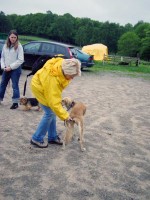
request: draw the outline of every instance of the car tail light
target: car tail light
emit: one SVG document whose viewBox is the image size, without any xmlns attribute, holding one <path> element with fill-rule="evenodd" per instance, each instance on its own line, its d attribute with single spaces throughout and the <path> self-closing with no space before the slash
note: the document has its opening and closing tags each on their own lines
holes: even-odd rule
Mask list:
<svg viewBox="0 0 150 200">
<path fill-rule="evenodd" d="M 93 56 L 90 56 L 89 59 L 89 61 L 93 61 Z"/>
<path fill-rule="evenodd" d="M 68 51 L 71 59 L 72 57 L 73 59 L 73 56 L 71 51 L 68 47 Z"/>
</svg>

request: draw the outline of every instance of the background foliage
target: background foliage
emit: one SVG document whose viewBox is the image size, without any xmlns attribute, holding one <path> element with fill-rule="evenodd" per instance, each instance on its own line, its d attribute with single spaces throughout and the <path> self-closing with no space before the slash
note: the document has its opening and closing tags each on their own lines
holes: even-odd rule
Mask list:
<svg viewBox="0 0 150 200">
<path fill-rule="evenodd" d="M 22 15 L 18 15 L 14 14 L 10 15 L 6 15 L 2 10 L 0 13 L 0 33 L 8 33 L 12 29 L 16 29 L 20 35 L 30 35 L 35 36 L 66 43 L 82 47 L 82 46 L 97 43 L 101 43 L 107 46 L 109 50 L 109 54 L 119 54 L 129 56 L 133 56 L 140 55 L 141 59 L 150 60 L 150 24 L 142 21 L 138 22 L 135 26 L 129 23 L 124 26 L 122 26 L 117 23 L 104 22 L 104 23 L 86 18 L 74 18 L 71 14 L 67 13 L 62 15 L 53 14 L 50 10 L 45 13 L 41 13 Z"/>
</svg>

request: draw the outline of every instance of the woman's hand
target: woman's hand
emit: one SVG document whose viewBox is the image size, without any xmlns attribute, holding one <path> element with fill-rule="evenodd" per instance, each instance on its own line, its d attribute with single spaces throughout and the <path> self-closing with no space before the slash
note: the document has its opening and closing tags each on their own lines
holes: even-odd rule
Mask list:
<svg viewBox="0 0 150 200">
<path fill-rule="evenodd" d="M 64 121 L 73 121 L 73 120 L 70 116 Z"/>
<path fill-rule="evenodd" d="M 7 67 L 6 68 L 5 66 L 4 71 L 8 72 L 12 70 L 10 66 Z"/>
<path fill-rule="evenodd" d="M 64 122 L 65 127 L 68 121 L 73 121 L 73 120 L 70 116 L 65 120 L 64 121 Z"/>
</svg>

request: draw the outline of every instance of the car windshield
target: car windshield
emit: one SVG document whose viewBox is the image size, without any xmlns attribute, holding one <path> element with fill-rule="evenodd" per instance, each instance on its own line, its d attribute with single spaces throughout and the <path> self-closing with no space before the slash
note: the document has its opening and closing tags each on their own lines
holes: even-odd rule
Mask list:
<svg viewBox="0 0 150 200">
<path fill-rule="evenodd" d="M 71 48 L 72 53 L 75 55 L 77 55 L 79 53 L 80 54 L 84 54 L 88 55 L 88 54 L 79 49 L 75 48 Z"/>
<path fill-rule="evenodd" d="M 83 54 L 83 52 L 81 50 L 77 49 L 78 52 Z"/>
</svg>

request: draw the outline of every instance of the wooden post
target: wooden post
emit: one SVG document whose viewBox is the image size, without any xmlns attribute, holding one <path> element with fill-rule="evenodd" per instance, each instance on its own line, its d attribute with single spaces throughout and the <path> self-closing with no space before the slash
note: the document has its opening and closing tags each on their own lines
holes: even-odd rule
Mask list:
<svg viewBox="0 0 150 200">
<path fill-rule="evenodd" d="M 137 53 L 136 66 L 139 66 L 140 58 L 139 53 Z"/>
<path fill-rule="evenodd" d="M 105 59 L 105 55 L 104 53 L 103 62 L 103 66 L 104 64 Z"/>
</svg>

